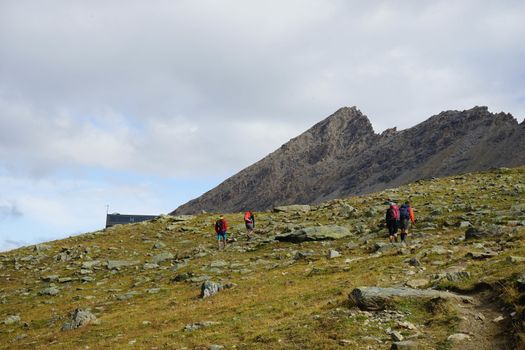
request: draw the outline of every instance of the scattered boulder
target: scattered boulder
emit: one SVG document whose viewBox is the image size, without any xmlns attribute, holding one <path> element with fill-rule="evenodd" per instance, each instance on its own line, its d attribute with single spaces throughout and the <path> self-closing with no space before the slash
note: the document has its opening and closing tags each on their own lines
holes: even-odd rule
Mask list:
<svg viewBox="0 0 525 350">
<path fill-rule="evenodd" d="M 229 264 L 225 261 L 221 260 L 211 261 L 210 266 L 212 268 L 221 268 L 226 266 Z"/>
<path fill-rule="evenodd" d="M 139 264 L 139 262 L 138 261 L 120 260 L 108 260 L 106 264 L 108 270 L 120 270 L 121 268 L 133 266 Z"/>
<path fill-rule="evenodd" d="M 66 331 L 83 327 L 89 324 L 98 324 L 99 322 L 96 316 L 92 314 L 89 310 L 85 310 L 77 308 L 71 314 L 70 321 L 65 323 L 62 327 L 62 331 Z"/>
<path fill-rule="evenodd" d="M 468 252 L 465 256 L 476 260 L 481 260 L 491 258 L 499 255 L 498 254 L 498 253 L 494 251 L 486 251 L 482 252 Z"/>
<path fill-rule="evenodd" d="M 418 343 L 417 343 L 413 341 L 401 341 L 399 342 L 394 342 L 391 347 L 391 350 L 417 350 L 418 348 Z"/>
<path fill-rule="evenodd" d="M 275 239 L 279 241 L 283 241 L 287 242 L 298 243 L 308 241 L 334 240 L 350 236 L 351 234 L 347 228 L 339 226 L 332 225 L 323 226 L 309 227 L 276 236 Z"/>
<path fill-rule="evenodd" d="M 171 253 L 167 252 L 163 252 L 154 256 L 151 261 L 151 262 L 155 264 L 159 264 L 165 261 L 172 259 L 174 259 L 174 255 Z"/>
<path fill-rule="evenodd" d="M 453 270 L 442 272 L 444 273 L 435 274 L 432 278 L 439 281 L 445 279 L 451 282 L 457 282 L 468 279 L 472 276 L 471 275 L 468 271 L 460 270 L 455 269 L 457 270 Z"/>
<path fill-rule="evenodd" d="M 412 257 L 414 258 L 411 258 L 408 262 L 410 266 L 412 266 L 417 267 L 422 265 L 420 261 L 416 257 Z"/>
<path fill-rule="evenodd" d="M 397 331 L 392 331 L 391 330 L 390 335 L 393 341 L 399 342 L 404 340 L 404 338 L 402 334 Z"/>
<path fill-rule="evenodd" d="M 506 259 L 507 262 L 512 263 L 518 263 L 525 262 L 525 257 L 513 256 L 508 256 Z"/>
<path fill-rule="evenodd" d="M 411 288 L 422 288 L 428 285 L 429 281 L 426 279 L 414 279 L 406 282 L 406 286 L 410 287 Z"/>
<path fill-rule="evenodd" d="M 50 245 L 48 245 L 41 243 L 43 244 L 36 244 L 33 249 L 34 252 L 38 253 L 49 250 L 52 248 Z"/>
<path fill-rule="evenodd" d="M 154 263 L 146 263 L 143 265 L 143 269 L 145 270 L 150 269 L 154 269 L 159 268 L 159 265 Z"/>
<path fill-rule="evenodd" d="M 90 260 L 92 261 L 87 261 L 83 262 L 81 268 L 84 269 L 91 269 L 100 265 L 102 263 L 98 260 Z"/>
<path fill-rule="evenodd" d="M 207 298 L 212 296 L 216 294 L 224 288 L 221 284 L 213 282 L 208 280 L 204 282 L 201 286 L 201 291 L 200 298 Z"/>
<path fill-rule="evenodd" d="M 467 334 L 461 333 L 451 334 L 447 339 L 448 341 L 454 343 L 459 343 L 467 341 L 470 341 L 471 337 Z"/>
<path fill-rule="evenodd" d="M 171 217 L 171 221 L 176 222 L 183 222 L 191 220 L 195 218 L 195 216 L 193 215 L 176 215 L 178 216 L 173 216 Z"/>
<path fill-rule="evenodd" d="M 58 294 L 59 293 L 59 289 L 55 287 L 49 287 L 41 290 L 38 294 L 41 295 L 46 295 L 53 296 Z"/>
<path fill-rule="evenodd" d="M 389 306 L 394 304 L 396 300 L 403 299 L 421 299 L 423 300 L 436 298 L 468 300 L 471 298 L 457 295 L 452 293 L 428 289 L 398 288 L 365 287 L 360 287 L 354 289 L 349 296 L 350 300 L 357 305 L 360 309 L 373 311 L 378 310 L 382 310 Z"/>
<path fill-rule="evenodd" d="M 328 259 L 331 259 L 336 258 L 341 256 L 341 255 L 337 250 L 331 249 L 330 249 L 327 254 Z"/>
<path fill-rule="evenodd" d="M 200 298 L 206 298 L 212 296 L 216 294 L 220 291 L 224 289 L 229 289 L 233 288 L 237 286 L 235 283 L 229 282 L 223 285 L 219 283 L 213 282 L 209 280 L 206 280 L 201 286 L 201 291 Z"/>
<path fill-rule="evenodd" d="M 219 324 L 219 322 L 207 321 L 201 321 L 203 322 L 192 323 L 194 324 L 189 324 L 184 327 L 184 331 L 189 332 L 191 332 L 202 328 L 211 326 Z"/>
<path fill-rule="evenodd" d="M 401 243 L 394 243 L 376 242 L 373 248 L 375 253 L 388 254 L 408 254 L 408 250 L 405 244 Z"/>
<path fill-rule="evenodd" d="M 41 277 L 41 280 L 45 282 L 54 282 L 58 281 L 59 277 L 58 275 L 47 275 L 49 276 L 45 276 Z"/>
<path fill-rule="evenodd" d="M 2 321 L 3 324 L 8 325 L 9 325 L 20 322 L 21 319 L 19 315 L 10 315 Z"/>
<path fill-rule="evenodd" d="M 273 208 L 274 212 L 283 212 L 287 213 L 302 212 L 308 212 L 312 209 L 310 205 L 289 205 L 287 206 L 278 206 Z"/>
<path fill-rule="evenodd" d="M 153 246 L 153 249 L 162 249 L 166 247 L 166 244 L 160 241 L 156 242 Z"/>
</svg>

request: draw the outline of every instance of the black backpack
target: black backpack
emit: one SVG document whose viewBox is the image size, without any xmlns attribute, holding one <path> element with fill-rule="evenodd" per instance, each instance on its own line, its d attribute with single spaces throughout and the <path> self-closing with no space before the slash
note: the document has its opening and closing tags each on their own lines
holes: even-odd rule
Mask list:
<svg viewBox="0 0 525 350">
<path fill-rule="evenodd" d="M 222 232 L 224 228 L 223 221 L 224 220 L 221 219 L 217 220 L 215 224 L 215 229 L 216 227 L 217 232 Z"/>
</svg>

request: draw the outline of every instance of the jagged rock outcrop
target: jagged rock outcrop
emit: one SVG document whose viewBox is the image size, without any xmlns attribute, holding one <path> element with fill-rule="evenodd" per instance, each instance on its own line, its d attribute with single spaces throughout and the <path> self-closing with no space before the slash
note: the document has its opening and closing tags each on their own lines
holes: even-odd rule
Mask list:
<svg viewBox="0 0 525 350">
<path fill-rule="evenodd" d="M 376 191 L 397 186 L 420 179 L 484 170 L 496 167 L 511 167 L 525 164 L 525 122 L 519 124 L 510 114 L 502 113 L 493 114 L 485 107 L 476 107 L 469 110 L 443 112 L 409 129 L 398 131 L 393 127 L 380 134 L 375 133 L 369 120 L 356 108 L 344 107 L 299 136 L 291 140 L 266 157 L 231 177 L 215 188 L 176 209 L 172 215 L 195 213 L 203 210 L 217 212 L 234 212 L 246 209 L 265 210 L 278 205 L 297 204 L 314 204 L 325 200 Z"/>
</svg>

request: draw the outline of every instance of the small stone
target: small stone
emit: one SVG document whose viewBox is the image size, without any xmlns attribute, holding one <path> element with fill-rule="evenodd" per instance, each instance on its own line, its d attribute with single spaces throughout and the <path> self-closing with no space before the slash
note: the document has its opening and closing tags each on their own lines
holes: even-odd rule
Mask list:
<svg viewBox="0 0 525 350">
<path fill-rule="evenodd" d="M 140 262 L 135 261 L 121 260 L 108 260 L 106 265 L 109 270 L 119 270 L 122 268 L 136 265 Z"/>
<path fill-rule="evenodd" d="M 166 244 L 160 241 L 156 242 L 153 246 L 153 249 L 162 249 L 166 247 Z"/>
<path fill-rule="evenodd" d="M 518 263 L 525 262 L 525 257 L 513 256 L 508 256 L 506 259 L 507 262 L 512 263 Z"/>
<path fill-rule="evenodd" d="M 411 330 L 415 330 L 417 329 L 415 325 L 407 321 L 398 321 L 397 324 L 400 327 Z"/>
<path fill-rule="evenodd" d="M 415 257 L 414 257 L 409 260 L 409 265 L 412 266 L 416 267 L 421 266 L 421 262 Z"/>
<path fill-rule="evenodd" d="M 86 261 L 82 263 L 81 269 L 87 269 L 85 270 L 91 269 L 100 265 L 102 263 L 98 260 L 94 260 L 90 261 Z"/>
<path fill-rule="evenodd" d="M 417 343 L 413 341 L 401 341 L 399 342 L 394 342 L 391 347 L 391 350 L 417 350 L 418 348 L 418 343 Z"/>
<path fill-rule="evenodd" d="M 154 294 L 159 293 L 161 289 L 159 288 L 149 288 L 151 289 L 147 289 L 146 292 L 150 294 Z"/>
<path fill-rule="evenodd" d="M 210 350 L 220 350 L 224 348 L 223 346 L 214 344 L 210 346 L 209 349 Z"/>
<path fill-rule="evenodd" d="M 403 341 L 404 338 L 401 333 L 400 333 L 396 331 L 392 331 L 391 330 L 390 335 L 392 339 L 392 340 L 398 342 Z"/>
<path fill-rule="evenodd" d="M 208 280 L 204 282 L 201 286 L 201 292 L 200 297 L 204 299 L 212 296 L 216 294 L 224 288 L 221 284 L 213 282 Z"/>
<path fill-rule="evenodd" d="M 154 269 L 159 268 L 159 265 L 155 263 L 146 263 L 143 265 L 143 269 L 147 270 L 148 269 Z"/>
<path fill-rule="evenodd" d="M 328 252 L 327 257 L 328 255 L 328 259 L 332 259 L 338 257 L 342 256 L 341 255 L 337 250 L 330 249 Z"/>
<path fill-rule="evenodd" d="M 467 341 L 470 341 L 470 337 L 468 334 L 460 333 L 450 335 L 447 339 L 449 341 L 455 343 Z"/>
<path fill-rule="evenodd" d="M 47 282 L 54 282 L 58 281 L 59 276 L 57 275 L 50 275 L 42 277 L 41 276 L 42 281 Z"/>
<path fill-rule="evenodd" d="M 77 309 L 71 313 L 71 320 L 63 325 L 62 331 L 65 331 L 83 327 L 89 324 L 98 324 L 99 322 L 96 317 L 96 316 L 92 314 L 89 310 Z"/>
<path fill-rule="evenodd" d="M 21 319 L 19 315 L 13 315 L 9 316 L 5 319 L 4 319 L 2 323 L 6 325 L 8 325 L 20 322 Z"/>
<path fill-rule="evenodd" d="M 493 322 L 497 323 L 500 322 L 506 318 L 504 317 L 500 315 L 500 316 L 497 317 L 493 319 Z"/>
<path fill-rule="evenodd" d="M 426 279 L 414 279 L 406 282 L 406 284 L 408 287 L 415 288 L 422 288 L 428 285 L 429 281 Z"/>
<path fill-rule="evenodd" d="M 49 287 L 42 289 L 39 293 L 39 295 L 46 295 L 53 296 L 58 294 L 59 293 L 59 289 L 55 287 Z"/>
</svg>

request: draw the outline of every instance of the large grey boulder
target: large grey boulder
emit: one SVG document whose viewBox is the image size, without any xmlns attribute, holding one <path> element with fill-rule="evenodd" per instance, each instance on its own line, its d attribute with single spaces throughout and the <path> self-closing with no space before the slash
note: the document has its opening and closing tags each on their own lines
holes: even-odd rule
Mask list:
<svg viewBox="0 0 525 350">
<path fill-rule="evenodd" d="M 350 300 L 354 302 L 361 310 L 382 310 L 394 304 L 396 300 L 409 299 L 414 300 L 427 300 L 435 298 L 466 300 L 470 300 L 469 297 L 460 296 L 452 293 L 428 289 L 398 288 L 365 287 L 364 287 L 360 287 L 354 289 L 349 296 Z"/>
<path fill-rule="evenodd" d="M 296 243 L 307 241 L 334 240 L 343 238 L 351 235 L 351 232 L 347 228 L 339 226 L 331 225 L 321 226 L 309 227 L 298 230 L 292 232 L 279 235 L 275 237 L 276 240 Z"/>
<path fill-rule="evenodd" d="M 90 311 L 81 309 L 75 309 L 71 314 L 70 321 L 66 322 L 62 327 L 62 331 L 65 331 L 74 329 L 85 326 L 89 324 L 98 324 L 99 322 L 95 316 Z"/>
</svg>

